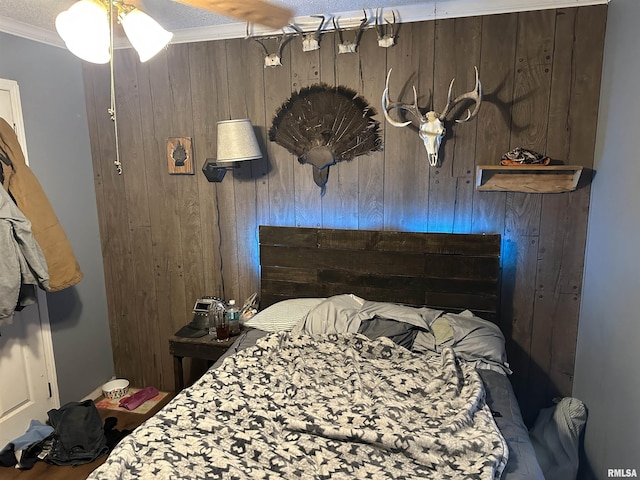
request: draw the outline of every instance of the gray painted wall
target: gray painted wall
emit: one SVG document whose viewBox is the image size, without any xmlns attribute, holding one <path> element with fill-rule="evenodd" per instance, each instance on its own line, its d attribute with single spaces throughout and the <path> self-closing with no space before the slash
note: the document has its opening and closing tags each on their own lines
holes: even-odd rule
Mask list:
<svg viewBox="0 0 640 480">
<path fill-rule="evenodd" d="M 592 186 L 584 284 L 581 308 L 573 395 L 586 403 L 589 415 L 586 428 L 585 449 L 596 479 L 608 478 L 608 469 L 634 468 L 640 476 L 640 416 L 638 412 L 640 401 L 640 211 L 640 98 L 639 90 L 640 68 L 640 31 L 638 27 L 640 4 L 639 0 L 613 0 L 609 5 L 601 92 L 595 165 L 596 173 Z"/>
<path fill-rule="evenodd" d="M 114 375 L 114 371 L 109 330 L 102 258 L 81 65 L 81 61 L 64 49 L 49 46 L 0 32 L 0 77 L 17 81 L 19 85 L 30 165 L 48 197 L 71 243 L 85 276 L 77 286 L 46 295 L 50 321 L 61 404 L 82 399 Z"/>
</svg>

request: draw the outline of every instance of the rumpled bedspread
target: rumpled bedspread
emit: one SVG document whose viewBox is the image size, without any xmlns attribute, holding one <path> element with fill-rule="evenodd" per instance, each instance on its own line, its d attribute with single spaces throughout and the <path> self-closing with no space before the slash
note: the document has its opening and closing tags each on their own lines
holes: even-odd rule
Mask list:
<svg viewBox="0 0 640 480">
<path fill-rule="evenodd" d="M 372 341 L 360 334 L 332 334 L 315 337 L 280 332 L 266 336 L 254 346 L 226 359 L 219 368 L 210 370 L 195 384 L 181 393 L 161 411 L 138 428 L 115 448 L 105 463 L 90 475 L 89 479 L 255 479 L 388 478 L 398 480 L 420 478 L 455 479 L 498 479 L 508 459 L 508 448 L 485 403 L 483 383 L 474 368 L 457 361 L 453 350 L 447 347 L 438 358 L 427 358 L 414 354 L 384 337 Z"/>
</svg>

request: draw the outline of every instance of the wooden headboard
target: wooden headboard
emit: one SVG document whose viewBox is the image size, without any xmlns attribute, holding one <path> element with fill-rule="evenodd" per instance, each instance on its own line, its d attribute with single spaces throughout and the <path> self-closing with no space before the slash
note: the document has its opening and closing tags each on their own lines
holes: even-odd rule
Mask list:
<svg viewBox="0 0 640 480">
<path fill-rule="evenodd" d="M 259 226 L 261 272 L 261 286 L 260 307 L 264 308 L 283 299 L 302 297 L 326 297 L 338 294 L 352 293 L 368 300 L 426 306 L 454 312 L 469 309 L 486 320 L 497 321 L 499 299 L 500 235 L 426 233 Z"/>
</svg>

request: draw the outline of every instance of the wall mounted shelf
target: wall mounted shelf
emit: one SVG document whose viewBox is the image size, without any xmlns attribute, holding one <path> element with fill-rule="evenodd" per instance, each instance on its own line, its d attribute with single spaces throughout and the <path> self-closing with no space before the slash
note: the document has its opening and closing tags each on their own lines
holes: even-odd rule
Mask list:
<svg viewBox="0 0 640 480">
<path fill-rule="evenodd" d="M 561 193 L 575 190 L 584 167 L 576 165 L 551 165 L 547 166 L 533 165 L 510 166 L 492 165 L 478 165 L 476 175 L 476 191 L 508 191 L 530 193 Z"/>
</svg>

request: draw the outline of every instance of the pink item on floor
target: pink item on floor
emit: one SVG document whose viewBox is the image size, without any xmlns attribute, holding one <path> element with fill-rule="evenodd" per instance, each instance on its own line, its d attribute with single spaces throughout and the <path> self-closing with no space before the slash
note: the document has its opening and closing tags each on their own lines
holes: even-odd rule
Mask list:
<svg viewBox="0 0 640 480">
<path fill-rule="evenodd" d="M 134 410 L 148 400 L 152 399 L 159 394 L 158 390 L 154 387 L 146 387 L 131 395 L 120 400 L 119 405 L 121 407 L 123 407 L 129 410 Z"/>
</svg>

